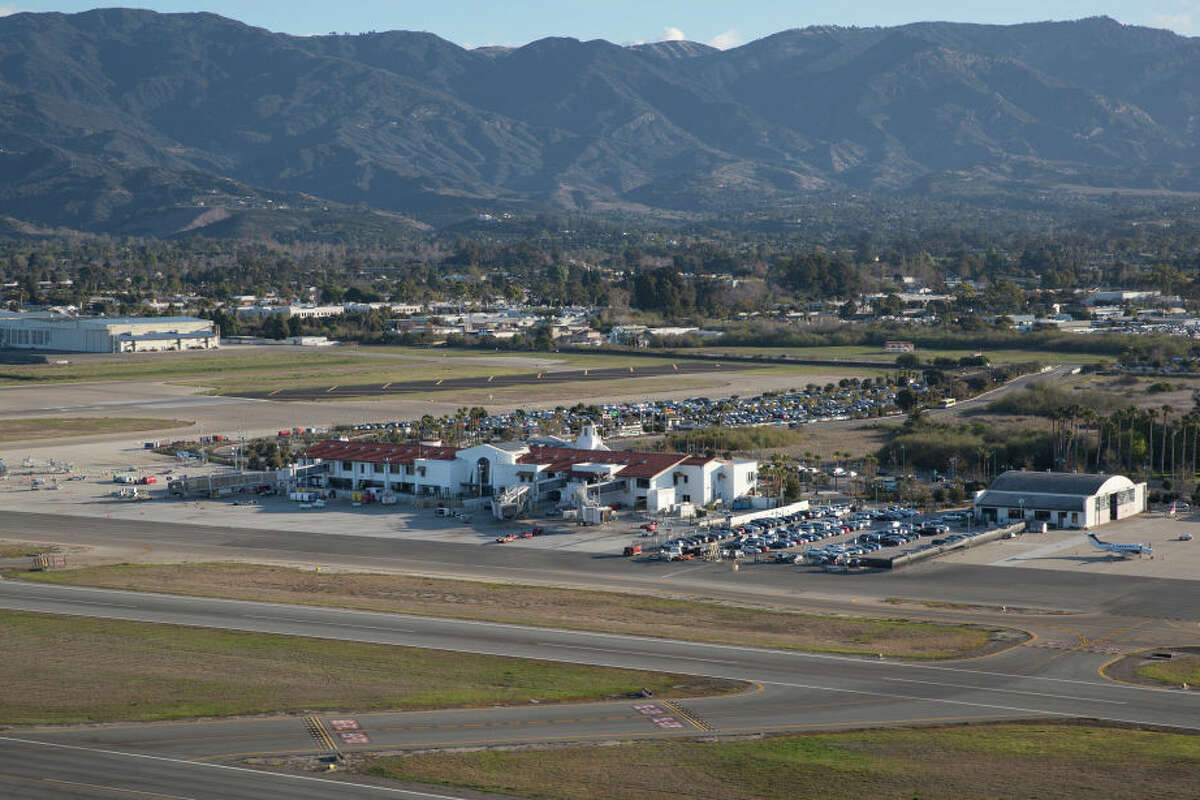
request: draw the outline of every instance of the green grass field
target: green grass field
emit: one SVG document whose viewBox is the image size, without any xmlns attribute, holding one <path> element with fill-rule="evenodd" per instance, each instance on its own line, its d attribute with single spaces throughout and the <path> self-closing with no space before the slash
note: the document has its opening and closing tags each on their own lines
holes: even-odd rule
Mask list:
<svg viewBox="0 0 1200 800">
<path fill-rule="evenodd" d="M 1200 656 L 1196 655 L 1189 656 L 1178 656 L 1170 661 L 1156 662 L 1139 667 L 1135 672 L 1138 676 L 1162 683 L 1177 686 L 1183 683 L 1200 686 Z"/>
<path fill-rule="evenodd" d="M 786 355 L 790 357 L 835 360 L 864 360 L 894 363 L 897 354 L 885 352 L 880 346 L 855 346 L 801 347 L 711 347 L 699 348 L 696 352 L 712 355 L 779 356 Z M 1046 364 L 1053 363 L 1067 363 L 1088 364 L 1117 358 L 1118 352 L 1108 356 L 1093 354 L 1052 351 L 1010 349 L 982 350 L 992 364 L 1038 362 Z M 915 353 L 923 362 L 938 357 L 959 358 L 980 352 L 977 348 L 917 348 Z"/>
<path fill-rule="evenodd" d="M 188 564 L 184 565 L 128 565 L 21 574 L 24 579 L 50 583 L 273 602 L 346 607 L 369 610 L 437 616 L 788 649 L 932 659 L 976 654 L 987 648 L 1019 641 L 985 627 L 897 620 L 782 613 L 710 603 L 614 593 L 390 575 L 322 573 L 279 567 L 239 564 Z"/>
<path fill-rule="evenodd" d="M 738 690 L 743 685 L 727 681 L 380 645 L 156 624 L 4 611 L 0 613 L 0 637 L 5 655 L 0 661 L 0 724 L 42 724 L 163 719 L 337 709 L 382 709 L 415 710 L 517 703 L 597 700 L 627 694 L 645 687 L 670 696 Z"/>
<path fill-rule="evenodd" d="M 877 730 L 737 741 L 645 743 L 615 746 L 411 755 L 376 759 L 364 768 L 370 775 L 557 800 L 675 800 L 694 797 L 709 800 L 789 800 L 793 798 L 962 800 L 966 798 L 1146 799 L 1196 797 L 1200 762 L 1200 736 L 1074 725 L 981 724 L 963 727 Z"/>
</svg>

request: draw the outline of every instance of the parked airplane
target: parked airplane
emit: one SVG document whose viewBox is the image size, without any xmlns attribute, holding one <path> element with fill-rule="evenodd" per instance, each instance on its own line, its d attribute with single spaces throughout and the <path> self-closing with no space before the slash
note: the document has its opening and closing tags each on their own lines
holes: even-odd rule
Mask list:
<svg viewBox="0 0 1200 800">
<path fill-rule="evenodd" d="M 1094 533 L 1088 533 L 1087 537 L 1096 549 L 1103 550 L 1124 557 L 1135 555 L 1153 554 L 1153 550 L 1150 545 L 1143 543 L 1118 543 L 1106 542 L 1098 539 Z"/>
</svg>

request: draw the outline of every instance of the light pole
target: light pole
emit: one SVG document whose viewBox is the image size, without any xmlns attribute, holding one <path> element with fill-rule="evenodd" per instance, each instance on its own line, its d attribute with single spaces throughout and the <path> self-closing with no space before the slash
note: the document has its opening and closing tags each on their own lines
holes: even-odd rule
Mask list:
<svg viewBox="0 0 1200 800">
<path fill-rule="evenodd" d="M 1025 498 L 1021 497 L 1023 498 L 1019 498 L 1020 518 L 1024 525 L 1025 522 L 1024 508 Z"/>
<path fill-rule="evenodd" d="M 959 460 L 957 456 L 952 456 L 948 459 L 951 466 L 952 478 L 952 482 L 956 482 L 956 465 L 958 460 Z"/>
</svg>

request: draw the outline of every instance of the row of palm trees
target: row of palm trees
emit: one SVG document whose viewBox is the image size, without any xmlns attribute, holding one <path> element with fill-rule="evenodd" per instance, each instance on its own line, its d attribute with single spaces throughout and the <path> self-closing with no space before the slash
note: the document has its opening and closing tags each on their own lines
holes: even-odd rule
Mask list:
<svg viewBox="0 0 1200 800">
<path fill-rule="evenodd" d="M 1200 406 L 1184 412 L 1168 404 L 1155 408 L 1124 407 L 1107 413 L 1077 403 L 1054 410 L 1050 416 L 1055 463 L 1058 468 L 1068 471 L 1124 472 L 1177 480 L 1194 480 L 1200 463 Z"/>
</svg>

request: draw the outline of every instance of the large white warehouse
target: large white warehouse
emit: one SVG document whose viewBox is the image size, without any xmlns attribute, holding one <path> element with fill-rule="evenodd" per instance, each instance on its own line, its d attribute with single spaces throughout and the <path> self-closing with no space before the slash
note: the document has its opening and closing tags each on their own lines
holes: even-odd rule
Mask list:
<svg viewBox="0 0 1200 800">
<path fill-rule="evenodd" d="M 78 317 L 54 313 L 29 312 L 0 314 L 0 348 L 93 353 L 127 353 L 217 349 L 219 345 L 219 334 L 212 321 L 191 317 Z"/>
<path fill-rule="evenodd" d="M 977 495 L 974 504 L 976 518 L 984 522 L 999 523 L 1030 520 L 1065 529 L 1089 529 L 1105 523 L 1136 515 L 1146 510 L 1146 483 L 1136 483 L 1121 475 L 1012 471 L 997 476 L 988 488 Z"/>
</svg>

